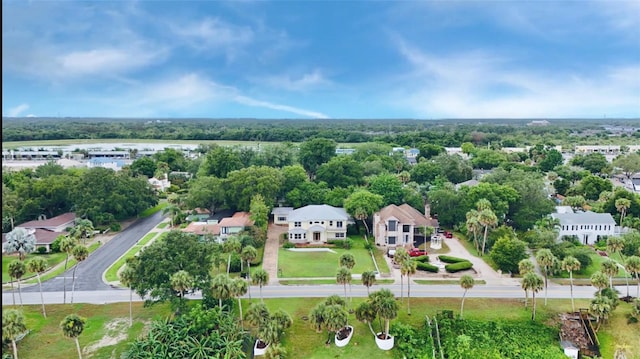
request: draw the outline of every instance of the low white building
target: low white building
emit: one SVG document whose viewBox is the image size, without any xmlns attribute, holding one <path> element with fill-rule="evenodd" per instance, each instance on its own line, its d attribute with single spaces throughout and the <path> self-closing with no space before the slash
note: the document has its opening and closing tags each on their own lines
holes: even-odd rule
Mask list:
<svg viewBox="0 0 640 359">
<path fill-rule="evenodd" d="M 614 219 L 609 213 L 579 212 L 568 211 L 563 206 L 563 211 L 558 213 L 551 214 L 552 218 L 558 219 L 560 223 L 559 228 L 559 239 L 568 236 L 576 236 L 581 243 L 587 245 L 592 245 L 599 239 L 604 236 L 610 237 L 615 235 L 616 224 Z"/>
<path fill-rule="evenodd" d="M 124 160 L 119 159 L 115 159 L 103 157 L 91 158 L 87 163 L 87 168 L 94 168 L 98 167 L 110 169 L 117 171 L 121 170 L 126 164 Z"/>
</svg>

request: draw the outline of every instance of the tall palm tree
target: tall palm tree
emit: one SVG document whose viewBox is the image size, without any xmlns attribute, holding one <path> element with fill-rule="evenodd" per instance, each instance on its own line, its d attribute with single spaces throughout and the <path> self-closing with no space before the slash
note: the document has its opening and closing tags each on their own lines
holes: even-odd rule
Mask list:
<svg viewBox="0 0 640 359">
<path fill-rule="evenodd" d="M 9 264 L 8 271 L 10 276 L 16 280 L 18 286 L 18 290 L 20 302 L 21 307 L 22 306 L 21 287 L 21 283 L 20 281 L 26 272 L 27 269 L 25 263 L 19 260 L 18 261 L 14 261 Z M 15 305 L 15 298 L 14 300 L 14 307 Z"/>
<path fill-rule="evenodd" d="M 271 315 L 268 310 L 267 306 L 262 302 L 258 303 L 252 303 L 249 307 L 246 313 L 245 318 L 255 329 L 257 335 L 261 340 L 265 341 L 265 338 L 260 338 L 260 333 L 261 329 L 266 323 L 270 321 Z"/>
<path fill-rule="evenodd" d="M 194 279 L 192 275 L 188 272 L 184 270 L 179 270 L 170 276 L 170 282 L 172 289 L 178 292 L 180 297 L 180 306 L 182 307 L 184 304 L 184 296 L 185 292 L 193 288 L 194 283 Z"/>
<path fill-rule="evenodd" d="M 411 315 L 410 298 L 410 284 L 411 282 L 410 277 L 417 272 L 417 265 L 416 261 L 409 257 L 401 263 L 401 273 L 407 276 L 407 282 L 408 292 L 407 296 L 408 302 L 408 315 Z"/>
<path fill-rule="evenodd" d="M 610 255 L 617 253 L 619 254 L 621 259 L 624 260 L 624 257 L 622 252 L 620 252 L 624 249 L 625 241 L 622 237 L 609 237 L 607 240 L 607 251 L 608 249 Z"/>
<path fill-rule="evenodd" d="M 259 269 L 254 272 L 254 274 L 252 278 L 252 283 L 255 285 L 259 285 L 261 300 L 263 303 L 262 291 L 262 287 L 265 285 L 269 282 L 269 276 L 267 272 L 263 269 Z"/>
<path fill-rule="evenodd" d="M 237 278 L 232 281 L 231 290 L 232 288 L 232 296 L 237 298 L 239 307 L 239 317 L 240 323 L 242 330 L 244 330 L 243 323 L 243 317 L 241 297 L 247 293 L 249 285 L 246 281 L 240 278 Z"/>
<path fill-rule="evenodd" d="M 557 260 L 556 258 L 550 250 L 546 248 L 543 248 L 538 251 L 536 255 L 536 259 L 538 263 L 542 268 L 544 277 L 545 299 L 544 305 L 546 306 L 547 304 L 548 280 L 548 276 Z"/>
<path fill-rule="evenodd" d="M 77 263 L 73 270 L 72 281 L 72 290 L 71 299 L 70 303 L 73 303 L 75 284 L 76 272 L 81 262 L 83 262 L 88 257 L 89 253 L 88 248 L 83 245 L 78 245 L 73 248 L 73 256 Z"/>
<path fill-rule="evenodd" d="M 327 345 L 331 342 L 332 335 L 342 328 L 346 326 L 348 322 L 348 314 L 344 308 L 340 305 L 335 304 L 333 305 L 329 305 L 325 307 L 324 316 L 324 323 L 325 327 L 328 332 Z"/>
<path fill-rule="evenodd" d="M 290 315 L 282 309 L 277 309 L 271 316 L 271 320 L 276 322 L 278 326 L 279 330 L 279 334 L 277 340 L 274 342 L 279 342 L 280 337 L 286 329 L 290 328 L 293 323 L 293 321 Z"/>
<path fill-rule="evenodd" d="M 620 198 L 615 201 L 615 206 L 617 210 L 621 214 L 620 219 L 620 225 L 621 227 L 625 216 L 628 209 L 631 205 L 631 201 L 629 199 L 625 198 Z"/>
<path fill-rule="evenodd" d="M 342 284 L 344 288 L 345 302 L 347 299 L 347 295 L 346 286 L 347 284 L 351 284 L 352 277 L 351 272 L 348 268 L 344 267 L 340 267 L 336 275 L 336 280 L 338 284 Z"/>
<path fill-rule="evenodd" d="M 82 352 L 79 344 L 78 337 L 83 331 L 87 319 L 81 317 L 76 314 L 68 314 L 60 323 L 60 328 L 62 329 L 64 336 L 70 338 L 74 339 L 78 353 L 79 359 L 82 359 Z"/>
<path fill-rule="evenodd" d="M 251 282 L 250 268 L 250 264 L 257 256 L 257 252 L 256 248 L 250 245 L 247 245 L 249 246 L 244 247 L 241 252 L 241 258 L 243 262 L 246 262 L 247 268 L 247 282 Z M 251 299 L 251 295 L 249 291 L 249 299 Z"/>
<path fill-rule="evenodd" d="M 536 298 L 535 294 L 540 291 L 543 287 L 543 279 L 537 274 L 532 272 L 528 272 L 524 277 L 522 283 L 522 288 L 526 291 L 531 291 L 533 303 L 532 320 L 535 321 L 536 309 Z"/>
<path fill-rule="evenodd" d="M 602 323 L 606 320 L 613 309 L 612 303 L 610 298 L 605 295 L 598 294 L 591 303 L 589 309 L 592 314 L 597 318 L 597 325 L 595 329 L 596 333 L 598 331 Z"/>
<path fill-rule="evenodd" d="M 640 299 L 640 257 L 636 256 L 631 256 L 626 259 L 625 265 L 625 269 L 628 271 L 630 275 L 636 276 L 637 288 L 636 301 L 639 297 Z"/>
<path fill-rule="evenodd" d="M 498 221 L 496 216 L 494 212 L 490 209 L 484 209 L 479 212 L 478 221 L 480 225 L 484 227 L 482 250 L 480 254 L 481 256 L 485 254 L 486 241 L 488 234 L 488 229 L 497 225 Z"/>
<path fill-rule="evenodd" d="M 133 290 L 132 286 L 134 282 L 136 273 L 131 266 L 126 265 L 123 270 L 120 270 L 119 277 L 121 284 L 129 288 L 130 294 L 129 312 L 130 316 L 130 326 L 132 326 L 132 298 Z"/>
<path fill-rule="evenodd" d="M 607 275 L 601 271 L 596 271 L 598 272 L 593 273 L 590 279 L 591 280 L 591 284 L 598 289 L 598 293 L 601 293 L 603 289 L 607 287 L 609 281 Z"/>
<path fill-rule="evenodd" d="M 218 274 L 213 278 L 211 288 L 212 288 L 213 296 L 219 300 L 219 306 L 222 310 L 222 301 L 231 298 L 232 294 L 232 281 L 227 274 Z"/>
<path fill-rule="evenodd" d="M 361 274 L 362 285 L 363 284 L 367 289 L 367 294 L 369 294 L 370 287 L 375 284 L 376 280 L 376 275 L 374 271 L 366 271 Z"/>
<path fill-rule="evenodd" d="M 223 244 L 223 250 L 228 253 L 229 253 L 227 267 L 227 273 L 228 275 L 230 271 L 230 267 L 231 259 L 233 253 L 238 253 L 240 250 L 242 246 L 240 240 L 236 237 L 228 237 Z"/>
<path fill-rule="evenodd" d="M 3 341 L 7 340 L 11 341 L 13 350 L 13 358 L 18 359 L 17 340 L 23 333 L 27 331 L 26 322 L 25 318 L 22 312 L 15 309 L 3 309 L 2 312 L 2 337 Z"/>
<path fill-rule="evenodd" d="M 567 271 L 570 276 L 570 291 L 571 295 L 572 311 L 575 312 L 575 309 L 573 293 L 573 277 L 572 275 L 573 271 L 577 271 L 581 269 L 581 264 L 575 257 L 568 255 L 562 260 L 561 265 L 561 269 Z"/>
<path fill-rule="evenodd" d="M 72 237 L 68 236 L 63 236 L 61 239 L 59 235 L 60 243 L 59 241 L 61 251 L 66 253 L 65 264 L 64 269 L 66 273 L 66 271 L 68 266 L 68 262 L 69 258 L 73 251 L 73 249 L 76 245 L 76 239 Z M 63 292 L 64 290 L 63 299 L 63 304 L 67 303 L 66 302 L 66 274 L 63 277 Z"/>
<path fill-rule="evenodd" d="M 479 254 L 480 249 L 477 237 L 479 230 L 481 226 L 479 220 L 479 213 L 476 209 L 471 209 L 466 215 L 466 221 L 467 233 L 471 232 L 473 235 L 474 246 Z"/>
<path fill-rule="evenodd" d="M 27 269 L 31 272 L 36 273 L 38 284 L 39 286 L 42 305 L 42 312 L 45 319 L 46 317 L 46 312 L 44 300 L 43 296 L 41 279 L 40 274 L 44 272 L 47 268 L 47 262 L 44 258 L 40 257 L 35 257 L 26 262 Z"/>
<path fill-rule="evenodd" d="M 377 314 L 381 320 L 384 320 L 384 328 L 382 332 L 383 339 L 389 339 L 389 332 L 390 320 L 394 319 L 397 316 L 399 307 L 394 295 L 389 289 L 382 289 L 376 292 L 371 293 L 370 297 L 372 300 L 372 304 Z"/>
<path fill-rule="evenodd" d="M 316 305 L 309 313 L 309 318 L 310 322 L 316 331 L 317 333 L 321 333 L 323 327 L 325 322 L 325 317 L 324 315 L 326 307 L 325 303 L 321 302 Z"/>
<path fill-rule="evenodd" d="M 69 235 L 77 239 L 82 239 L 83 243 L 86 244 L 86 240 L 92 236 L 95 229 L 94 228 L 93 224 L 90 220 L 86 219 L 80 219 L 76 221 L 75 226 L 70 230 Z"/>
<path fill-rule="evenodd" d="M 461 317 L 463 317 L 463 311 L 465 298 L 468 290 L 474 287 L 475 281 L 473 277 L 467 274 L 464 274 L 460 279 L 460 285 L 464 290 L 464 291 L 461 302 Z"/>
<path fill-rule="evenodd" d="M 163 214 L 169 214 L 170 220 L 170 226 L 172 227 L 176 224 L 176 220 L 178 217 L 182 212 L 181 208 L 178 205 L 172 204 L 169 205 L 163 208 Z"/>
<path fill-rule="evenodd" d="M 396 249 L 396 253 L 394 255 L 394 261 L 399 264 L 403 263 L 405 261 L 409 258 L 410 258 L 409 254 L 405 248 L 404 247 L 400 247 Z M 403 289 L 404 275 L 405 275 L 401 270 L 401 303 L 403 303 L 403 293 L 404 293 Z"/>
<path fill-rule="evenodd" d="M 533 272 L 535 271 L 535 267 L 531 260 L 527 258 L 521 260 L 518 264 L 518 268 L 519 272 L 522 276 L 529 272 Z M 525 308 L 527 307 L 528 299 L 528 290 L 523 288 L 525 292 Z"/>
<path fill-rule="evenodd" d="M 613 288 L 612 278 L 618 273 L 619 269 L 617 264 L 613 259 L 609 259 L 603 262 L 602 263 L 602 267 L 601 271 L 608 277 L 609 285 L 610 288 Z"/>
<path fill-rule="evenodd" d="M 376 311 L 371 302 L 372 301 L 365 301 L 358 306 L 355 311 L 356 319 L 362 322 L 367 324 L 372 334 L 375 336 L 376 334 L 372 327 L 372 322 L 376 320 L 377 315 Z M 368 296 L 371 298 L 371 295 Z"/>
</svg>

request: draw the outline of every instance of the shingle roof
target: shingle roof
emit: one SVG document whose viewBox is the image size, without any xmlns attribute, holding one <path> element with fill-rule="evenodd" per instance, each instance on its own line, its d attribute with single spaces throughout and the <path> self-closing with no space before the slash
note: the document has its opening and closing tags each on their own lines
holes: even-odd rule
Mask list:
<svg viewBox="0 0 640 359">
<path fill-rule="evenodd" d="M 250 219 L 250 214 L 247 212 L 235 212 L 232 217 L 228 217 L 223 219 L 219 222 L 220 227 L 247 227 L 253 225 L 254 222 Z"/>
<path fill-rule="evenodd" d="M 271 214 L 276 215 L 284 214 L 288 214 L 293 211 L 293 207 L 274 207 L 272 211 L 271 210 Z"/>
<path fill-rule="evenodd" d="M 425 217 L 424 215 L 414 208 L 407 204 L 403 204 L 399 206 L 392 204 L 385 207 L 378 212 L 382 221 L 385 221 L 389 218 L 393 217 L 399 220 L 400 223 L 405 224 L 412 224 L 416 226 L 431 226 L 433 225 L 432 221 Z"/>
<path fill-rule="evenodd" d="M 198 235 L 204 235 L 208 234 L 215 235 L 220 235 L 220 224 L 208 224 L 200 222 L 201 223 L 195 222 L 191 222 L 186 228 L 182 229 L 182 232 L 192 233 Z"/>
<path fill-rule="evenodd" d="M 47 228 L 57 227 L 67 223 L 69 223 L 76 219 L 75 213 L 69 212 L 49 219 L 43 220 L 37 220 L 31 221 L 18 225 L 18 227 L 29 228 L 42 228 L 46 229 Z"/>
<path fill-rule="evenodd" d="M 614 225 L 616 224 L 611 214 L 607 213 L 596 213 L 589 211 L 585 212 L 569 213 L 552 213 L 551 216 L 558 219 L 561 225 L 571 225 L 594 224 L 607 224 Z"/>
<path fill-rule="evenodd" d="M 295 221 L 324 220 L 348 220 L 350 217 L 344 209 L 323 204 L 324 205 L 310 205 L 293 210 L 289 215 L 288 219 L 290 222 Z"/>
</svg>

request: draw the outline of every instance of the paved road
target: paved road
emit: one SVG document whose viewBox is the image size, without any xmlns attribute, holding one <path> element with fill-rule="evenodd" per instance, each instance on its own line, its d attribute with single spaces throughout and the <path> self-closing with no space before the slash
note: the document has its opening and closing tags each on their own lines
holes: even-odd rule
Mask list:
<svg viewBox="0 0 640 359">
<path fill-rule="evenodd" d="M 262 297 L 267 298 L 294 298 L 298 297 L 311 298 L 326 297 L 333 294 L 343 295 L 343 287 L 339 285 L 287 286 L 278 285 L 262 287 Z M 80 291 L 75 293 L 74 303 L 86 303 L 99 304 L 123 302 L 129 302 L 129 290 L 123 289 L 112 289 L 108 290 Z M 468 291 L 467 297 L 478 298 L 524 298 L 524 292 L 519 286 L 491 285 L 477 285 Z M 411 297 L 437 297 L 460 298 L 464 290 L 458 285 L 411 285 Z M 570 298 L 569 286 L 549 287 L 548 298 L 552 299 L 565 298 Z M 574 298 L 581 298 L 586 299 L 594 297 L 596 289 L 591 286 L 574 286 Z M 45 294 L 45 303 L 50 304 L 63 304 L 63 292 L 50 292 Z M 40 304 L 40 295 L 36 292 L 22 294 L 23 304 Z M 360 284 L 352 288 L 352 297 L 363 297 L 367 296 L 366 288 Z M 400 285 L 376 285 L 370 289 L 375 290 L 382 288 L 387 288 L 393 291 L 396 296 L 400 298 Z M 12 303 L 12 293 L 3 291 L 3 303 Z M 259 290 L 256 286 L 252 287 L 253 299 L 260 297 Z M 536 297 L 542 305 L 545 294 L 541 290 Z M 186 296 L 192 299 L 200 299 L 201 295 L 197 293 Z M 626 286 L 615 287 L 623 294 L 626 290 Z M 140 297 L 134 294 L 133 301 L 142 301 Z M 636 286 L 632 286 L 631 290 L 635 293 Z M 406 284 L 404 290 L 406 296 Z"/>
<path fill-rule="evenodd" d="M 79 291 L 101 291 L 111 289 L 109 285 L 103 282 L 102 275 L 116 260 L 130 249 L 136 242 L 142 238 L 159 223 L 163 220 L 162 212 L 158 212 L 153 215 L 143 219 L 139 219 L 95 251 L 77 268 L 76 276 L 74 303 Z M 66 283 L 67 291 L 71 291 L 73 268 L 68 270 L 64 273 L 43 283 L 41 288 L 46 292 L 58 292 L 64 290 L 64 276 L 67 277 Z M 23 294 L 30 292 L 39 292 L 39 287 L 36 285 L 22 289 Z M 71 294 L 67 294 L 68 299 Z"/>
</svg>

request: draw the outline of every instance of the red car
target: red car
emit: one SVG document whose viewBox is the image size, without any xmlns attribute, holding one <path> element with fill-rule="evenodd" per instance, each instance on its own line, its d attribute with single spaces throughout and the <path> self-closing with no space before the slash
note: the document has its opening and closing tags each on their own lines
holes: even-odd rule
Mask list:
<svg viewBox="0 0 640 359">
<path fill-rule="evenodd" d="M 425 250 L 417 249 L 419 248 L 414 248 L 409 251 L 410 258 L 411 257 L 416 257 L 420 256 L 427 255 L 427 253 Z"/>
<path fill-rule="evenodd" d="M 444 234 L 446 238 L 451 238 L 453 237 L 451 232 L 449 231 L 445 231 Z"/>
</svg>

